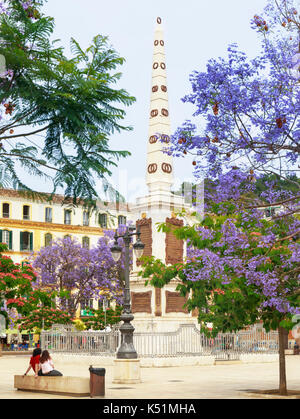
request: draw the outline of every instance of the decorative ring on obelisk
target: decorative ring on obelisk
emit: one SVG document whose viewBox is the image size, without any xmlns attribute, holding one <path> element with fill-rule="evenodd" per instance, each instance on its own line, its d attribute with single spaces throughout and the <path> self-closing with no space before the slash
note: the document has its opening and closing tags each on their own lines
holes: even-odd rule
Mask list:
<svg viewBox="0 0 300 419">
<path fill-rule="evenodd" d="M 159 110 L 155 109 L 153 110 L 152 110 L 150 114 L 152 118 L 153 117 L 156 117 L 158 115 L 158 111 Z"/>
<path fill-rule="evenodd" d="M 163 85 L 161 85 L 161 89 L 163 92 L 167 92 L 167 86 Z"/>
<path fill-rule="evenodd" d="M 158 90 L 158 86 L 156 85 L 152 87 L 152 92 L 157 92 Z"/>
<path fill-rule="evenodd" d="M 153 163 L 148 166 L 148 170 L 149 174 L 155 173 L 157 170 L 157 164 L 155 163 Z"/>
<path fill-rule="evenodd" d="M 157 17 L 157 23 L 160 24 L 161 24 L 161 20 L 162 21 L 160 17 Z"/>
<path fill-rule="evenodd" d="M 166 67 L 165 63 L 162 62 L 160 65 L 162 69 L 165 69 Z"/>
<path fill-rule="evenodd" d="M 163 172 L 168 173 L 168 174 L 172 172 L 172 166 L 170 164 L 166 163 L 162 163 L 162 168 Z"/>
<path fill-rule="evenodd" d="M 161 111 L 161 114 L 164 116 L 168 116 L 169 114 L 168 110 L 163 108 Z"/>
<path fill-rule="evenodd" d="M 163 46 L 164 46 L 164 41 L 162 40 L 160 40 L 160 45 Z"/>
<path fill-rule="evenodd" d="M 154 44 L 156 47 L 159 43 L 159 41 L 157 40 L 156 41 L 155 39 Z"/>
<path fill-rule="evenodd" d="M 165 134 L 161 134 L 161 140 L 166 143 L 169 143 L 170 141 L 170 137 L 169 136 Z"/>
<path fill-rule="evenodd" d="M 153 65 L 153 69 L 157 69 L 159 65 L 156 61 Z"/>
<path fill-rule="evenodd" d="M 152 144 L 156 143 L 158 138 L 157 137 L 156 135 L 152 135 L 151 137 L 150 135 L 149 142 L 151 144 Z"/>
</svg>

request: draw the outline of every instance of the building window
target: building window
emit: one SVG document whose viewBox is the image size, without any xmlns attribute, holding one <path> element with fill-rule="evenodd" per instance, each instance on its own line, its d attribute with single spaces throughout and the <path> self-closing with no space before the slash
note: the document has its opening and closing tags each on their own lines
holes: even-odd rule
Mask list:
<svg viewBox="0 0 300 419">
<path fill-rule="evenodd" d="M 265 216 L 268 217 L 273 217 L 275 214 L 275 209 L 274 207 L 270 207 L 271 208 L 267 208 L 265 211 Z"/>
<path fill-rule="evenodd" d="M 32 251 L 33 249 L 33 233 L 27 232 L 20 232 L 20 250 L 23 251 Z"/>
<path fill-rule="evenodd" d="M 82 238 L 82 246 L 88 248 L 89 250 L 90 246 L 90 241 L 89 237 L 86 237 L 86 236 Z"/>
<path fill-rule="evenodd" d="M 50 246 L 51 246 L 52 242 L 52 234 L 48 233 L 45 235 L 45 247 Z"/>
<path fill-rule="evenodd" d="M 126 225 L 126 217 L 121 215 L 119 216 L 118 217 L 118 226 L 122 225 Z"/>
<path fill-rule="evenodd" d="M 99 214 L 99 223 L 102 228 L 107 228 L 107 214 L 103 213 L 104 214 Z"/>
<path fill-rule="evenodd" d="M 30 218 L 30 207 L 28 205 L 24 205 L 23 208 L 23 220 L 29 220 Z"/>
<path fill-rule="evenodd" d="M 66 235 L 65 234 L 64 239 L 70 239 L 71 241 L 71 236 L 70 235 Z"/>
<path fill-rule="evenodd" d="M 52 208 L 48 207 L 46 207 L 45 210 L 45 222 L 53 223 L 52 222 Z"/>
<path fill-rule="evenodd" d="M 2 208 L 2 217 L 5 218 L 9 218 L 10 216 L 10 205 L 7 203 L 3 203 Z"/>
<path fill-rule="evenodd" d="M 88 211 L 83 211 L 83 225 L 85 226 L 89 226 L 89 215 Z"/>
<path fill-rule="evenodd" d="M 3 243 L 7 244 L 8 247 L 11 251 L 12 249 L 12 231 L 4 230 L 0 230 L 0 242 Z"/>
<path fill-rule="evenodd" d="M 81 309 L 92 308 L 93 308 L 93 299 L 82 299 L 80 303 Z"/>
<path fill-rule="evenodd" d="M 70 225 L 71 223 L 71 210 L 64 210 L 64 224 L 66 224 Z"/>
</svg>

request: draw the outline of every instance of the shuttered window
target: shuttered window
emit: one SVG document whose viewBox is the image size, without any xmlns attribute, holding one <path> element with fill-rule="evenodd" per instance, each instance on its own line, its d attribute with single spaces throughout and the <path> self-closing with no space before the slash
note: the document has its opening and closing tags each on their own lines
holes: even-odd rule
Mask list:
<svg viewBox="0 0 300 419">
<path fill-rule="evenodd" d="M 103 213 L 104 214 L 99 214 L 99 223 L 102 228 L 107 228 L 107 214 Z"/>
<path fill-rule="evenodd" d="M 28 205 L 24 205 L 23 208 L 23 220 L 29 220 L 30 218 L 30 207 Z"/>
<path fill-rule="evenodd" d="M 119 227 L 121 225 L 126 225 L 126 217 L 121 215 L 119 216 L 118 217 L 118 223 Z"/>
<path fill-rule="evenodd" d="M 48 207 L 46 207 L 45 210 L 45 222 L 53 223 L 52 222 L 52 208 Z"/>
<path fill-rule="evenodd" d="M 33 233 L 27 232 L 20 232 L 20 251 L 33 251 Z"/>
<path fill-rule="evenodd" d="M 48 233 L 45 235 L 45 244 L 44 242 L 45 247 L 50 246 L 52 243 L 52 234 Z"/>
<path fill-rule="evenodd" d="M 9 218 L 10 216 L 10 205 L 7 203 L 3 203 L 2 206 L 2 217 L 5 218 Z"/>
<path fill-rule="evenodd" d="M 86 237 L 86 236 L 82 238 L 82 246 L 88 248 L 89 250 L 90 246 L 90 241 L 89 237 Z"/>
<path fill-rule="evenodd" d="M 12 231 L 4 230 L 0 230 L 0 242 L 3 243 L 7 244 L 8 247 L 11 251 L 12 249 Z"/>
<path fill-rule="evenodd" d="M 85 226 L 89 226 L 89 215 L 88 211 L 84 211 L 83 214 L 83 225 Z"/>
<path fill-rule="evenodd" d="M 64 210 L 64 224 L 66 224 L 70 225 L 71 223 L 71 210 Z"/>
</svg>

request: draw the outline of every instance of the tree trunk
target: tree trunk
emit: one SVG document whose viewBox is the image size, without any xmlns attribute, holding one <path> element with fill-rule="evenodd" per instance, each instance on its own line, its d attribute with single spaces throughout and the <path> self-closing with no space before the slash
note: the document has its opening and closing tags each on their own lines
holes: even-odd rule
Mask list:
<svg viewBox="0 0 300 419">
<path fill-rule="evenodd" d="M 279 326 L 279 330 L 278 328 L 279 334 L 279 391 L 280 395 L 287 395 L 287 390 L 286 373 L 285 352 L 285 338 L 286 334 L 284 328 Z"/>
</svg>

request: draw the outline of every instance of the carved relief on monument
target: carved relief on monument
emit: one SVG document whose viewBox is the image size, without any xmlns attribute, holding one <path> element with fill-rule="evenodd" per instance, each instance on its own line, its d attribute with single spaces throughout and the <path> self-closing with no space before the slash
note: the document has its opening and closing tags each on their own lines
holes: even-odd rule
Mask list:
<svg viewBox="0 0 300 419">
<path fill-rule="evenodd" d="M 161 299 L 161 289 L 159 288 L 155 288 L 155 316 L 162 316 Z"/>
<path fill-rule="evenodd" d="M 140 235 L 141 240 L 145 245 L 144 251 L 143 252 L 143 256 L 152 256 L 152 219 L 150 218 L 145 218 L 143 219 L 137 220 L 136 224 L 137 225 L 135 226 L 140 228 L 141 236 Z M 137 259 L 136 263 L 138 267 L 139 266 L 141 265 L 141 262 Z"/>
<path fill-rule="evenodd" d="M 132 313 L 147 313 L 151 314 L 152 310 L 151 309 L 151 303 L 152 291 L 147 291 L 149 292 L 131 292 L 131 305 Z"/>
<path fill-rule="evenodd" d="M 183 240 L 178 240 L 172 232 L 172 231 L 166 233 L 166 241 L 165 239 L 166 247 L 165 245 L 166 251 L 166 264 L 173 264 L 178 263 L 183 261 Z M 183 225 L 183 220 L 180 220 L 176 218 L 166 218 L 166 223 L 168 227 L 171 227 L 171 230 L 174 229 Z"/>
<path fill-rule="evenodd" d="M 189 296 L 183 297 L 177 292 L 173 292 L 167 291 L 165 292 L 166 298 L 166 313 L 178 312 L 183 313 L 188 313 L 188 309 L 183 307 L 186 302 Z"/>
<path fill-rule="evenodd" d="M 162 163 L 162 170 L 165 174 L 166 173 L 170 174 L 172 171 L 172 166 L 168 163 Z"/>
<path fill-rule="evenodd" d="M 157 164 L 155 163 L 153 163 L 149 165 L 148 168 L 148 173 L 151 174 L 156 172 L 157 170 Z"/>
<path fill-rule="evenodd" d="M 157 137 L 156 135 L 152 135 L 151 137 L 150 135 L 149 142 L 151 144 L 152 144 L 156 143 L 158 138 Z"/>
<path fill-rule="evenodd" d="M 169 136 L 165 134 L 161 134 L 161 140 L 166 143 L 169 143 L 170 141 L 170 137 Z"/>
</svg>

